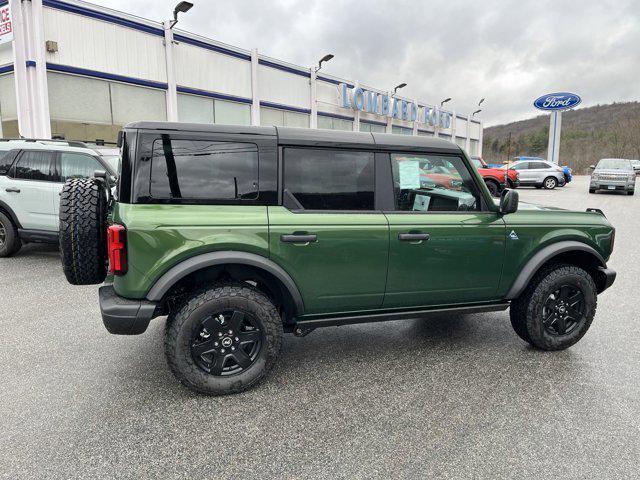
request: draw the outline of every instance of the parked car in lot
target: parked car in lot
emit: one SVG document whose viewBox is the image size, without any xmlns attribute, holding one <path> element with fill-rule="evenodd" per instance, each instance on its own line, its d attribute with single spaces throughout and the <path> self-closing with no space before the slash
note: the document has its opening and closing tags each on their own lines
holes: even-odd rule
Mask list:
<svg viewBox="0 0 640 480">
<path fill-rule="evenodd" d="M 553 189 L 566 183 L 564 169 L 553 163 L 543 160 L 526 160 L 514 162 L 510 165 L 508 169 L 518 172 L 521 186 L 534 186 L 538 188 Z"/>
<path fill-rule="evenodd" d="M 483 161 L 481 157 L 473 156 L 470 159 L 482 177 L 490 192 L 495 197 L 499 197 L 501 192 L 509 185 L 508 175 L 508 171 L 503 169 L 490 167 Z M 514 182 L 518 182 L 518 176 L 517 172 L 513 171 Z"/>
<path fill-rule="evenodd" d="M 197 392 L 217 395 L 242 391 L 255 385 L 276 362 L 285 331 L 302 337 L 317 327 L 420 317 L 446 312 L 483 312 L 509 309 L 512 326 L 521 339 L 542 350 L 564 350 L 585 335 L 595 315 L 597 294 L 611 286 L 616 274 L 606 264 L 614 245 L 614 229 L 600 211 L 576 212 L 518 204 L 518 191 L 505 189 L 497 205 L 481 176 L 459 146 L 438 138 L 286 128 L 140 122 L 127 125 L 121 135 L 122 151 L 117 197 L 108 202 L 109 190 L 102 179 L 72 179 L 65 184 L 61 197 L 60 224 L 61 259 L 65 276 L 72 285 L 108 282 L 99 289 L 100 308 L 106 329 L 113 334 L 142 334 L 153 317 L 168 315 L 165 331 L 165 354 L 172 372 L 185 386 Z M 446 172 L 451 180 L 425 184 L 425 172 Z"/>
<path fill-rule="evenodd" d="M 60 194 L 65 181 L 72 178 L 93 177 L 96 170 L 104 171 L 112 175 L 117 171 L 117 161 L 104 160 L 96 151 L 85 147 L 82 142 L 43 140 L 0 140 L 0 257 L 10 256 L 19 250 L 23 242 L 37 242 L 58 243 L 58 213 Z"/>
<path fill-rule="evenodd" d="M 589 193 L 595 193 L 599 190 L 616 191 L 623 191 L 630 195 L 634 195 L 636 178 L 636 173 L 630 160 L 624 159 L 608 158 L 599 160 L 598 164 L 590 167 L 593 171 L 591 177 L 589 188 Z"/>
<path fill-rule="evenodd" d="M 572 181 L 573 177 L 571 168 L 567 166 L 560 166 L 553 162 L 548 162 L 549 164 L 557 166 L 563 170 L 564 176 L 564 181 L 561 180 L 558 185 L 563 186 Z M 547 160 L 541 157 L 531 156 L 519 156 L 515 157 L 515 162 L 524 161 L 540 161 L 547 162 Z"/>
<path fill-rule="evenodd" d="M 637 160 L 633 159 L 629 161 L 631 162 L 633 168 L 637 175 L 640 175 L 640 160 Z"/>
</svg>

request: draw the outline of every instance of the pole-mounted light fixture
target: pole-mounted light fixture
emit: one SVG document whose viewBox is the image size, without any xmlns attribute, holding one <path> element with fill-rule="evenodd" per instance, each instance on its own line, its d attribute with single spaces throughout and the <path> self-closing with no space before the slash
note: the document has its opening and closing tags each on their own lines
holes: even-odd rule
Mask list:
<svg viewBox="0 0 640 480">
<path fill-rule="evenodd" d="M 448 97 L 450 98 L 447 98 L 441 101 L 440 106 L 441 107 L 446 103 L 452 100 L 452 98 Z"/>
<path fill-rule="evenodd" d="M 474 113 L 473 111 L 472 117 L 481 112 L 483 110 L 480 109 L 476 110 Z"/>
<path fill-rule="evenodd" d="M 482 98 L 478 103 L 478 107 L 480 107 L 485 100 L 485 98 Z"/>
<path fill-rule="evenodd" d="M 406 87 L 407 85 L 406 83 L 402 83 L 393 88 L 393 95 L 395 95 L 396 91 L 399 89 Z"/>
<path fill-rule="evenodd" d="M 173 13 L 173 20 L 171 24 L 172 29 L 174 25 L 178 23 L 178 14 L 181 13 L 185 13 L 190 10 L 193 6 L 193 3 L 186 1 L 180 1 L 175 7 Z"/>
<path fill-rule="evenodd" d="M 319 60 L 318 65 L 315 69 L 315 72 L 317 72 L 322 68 L 322 64 L 325 62 L 327 62 L 334 58 L 334 55 L 332 54 L 328 54 L 324 56 Z"/>
</svg>

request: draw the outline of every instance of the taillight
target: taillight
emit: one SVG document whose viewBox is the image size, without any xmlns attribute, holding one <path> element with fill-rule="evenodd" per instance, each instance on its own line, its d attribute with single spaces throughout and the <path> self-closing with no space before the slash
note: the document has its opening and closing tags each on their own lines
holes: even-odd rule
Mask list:
<svg viewBox="0 0 640 480">
<path fill-rule="evenodd" d="M 126 238 L 126 228 L 122 225 L 115 224 L 108 227 L 107 237 L 108 243 L 109 272 L 115 275 L 124 275 L 127 271 Z"/>
</svg>

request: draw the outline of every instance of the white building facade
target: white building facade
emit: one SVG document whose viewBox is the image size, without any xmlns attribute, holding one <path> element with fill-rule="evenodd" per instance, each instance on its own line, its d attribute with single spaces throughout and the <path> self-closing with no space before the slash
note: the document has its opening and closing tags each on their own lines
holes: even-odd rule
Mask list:
<svg viewBox="0 0 640 480">
<path fill-rule="evenodd" d="M 480 155 L 482 148 L 482 124 L 479 120 L 415 99 L 411 99 L 349 79 L 336 77 L 258 54 L 257 50 L 248 51 L 183 31 L 169 28 L 169 23 L 155 22 L 87 3 L 73 0 L 9 0 L 15 40 L 0 45 L 0 137 L 64 138 L 69 140 L 114 141 L 122 125 L 132 121 L 148 120 L 251 125 L 269 125 L 438 136 L 455 142 L 473 155 Z M 0 7 L 8 3 L 0 0 Z"/>
</svg>

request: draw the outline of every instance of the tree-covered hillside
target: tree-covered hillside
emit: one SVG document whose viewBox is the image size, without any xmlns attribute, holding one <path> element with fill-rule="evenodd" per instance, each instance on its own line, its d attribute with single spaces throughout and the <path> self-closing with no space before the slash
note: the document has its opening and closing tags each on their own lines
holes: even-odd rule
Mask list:
<svg viewBox="0 0 640 480">
<path fill-rule="evenodd" d="M 596 163 L 599 158 L 611 157 L 640 159 L 640 102 L 629 102 L 581 108 L 563 113 L 559 163 L 569 166 L 579 173 L 587 173 L 589 165 Z M 547 157 L 549 115 L 541 115 L 534 118 L 503 125 L 489 127 L 484 130 L 483 157 L 489 163 L 502 163 L 515 156 L 521 155 Z"/>
</svg>

